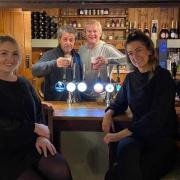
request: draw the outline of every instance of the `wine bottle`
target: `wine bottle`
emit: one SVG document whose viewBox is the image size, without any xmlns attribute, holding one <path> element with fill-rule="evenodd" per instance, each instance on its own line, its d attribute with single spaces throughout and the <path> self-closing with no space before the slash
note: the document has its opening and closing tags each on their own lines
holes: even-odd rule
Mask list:
<svg viewBox="0 0 180 180">
<path fill-rule="evenodd" d="M 169 39 L 170 35 L 168 28 L 168 26 L 169 25 L 165 24 L 165 38 L 168 39 Z"/>
<path fill-rule="evenodd" d="M 159 38 L 162 39 L 166 39 L 166 35 L 165 24 L 162 24 L 162 27 L 159 34 Z"/>
<path fill-rule="evenodd" d="M 178 23 L 179 22 L 175 21 L 175 26 L 176 32 L 175 39 L 178 39 L 180 37 L 179 34 Z"/>
<path fill-rule="evenodd" d="M 150 37 L 150 32 L 148 28 L 147 23 L 145 23 L 144 30 L 144 34 L 149 37 Z"/>
<path fill-rule="evenodd" d="M 141 31 L 142 31 L 142 28 L 141 23 L 138 23 L 138 30 Z"/>
</svg>

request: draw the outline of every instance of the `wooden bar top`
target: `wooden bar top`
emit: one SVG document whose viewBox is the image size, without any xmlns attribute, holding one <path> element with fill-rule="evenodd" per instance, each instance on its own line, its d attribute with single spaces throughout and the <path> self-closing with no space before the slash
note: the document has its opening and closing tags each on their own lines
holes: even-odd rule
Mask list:
<svg viewBox="0 0 180 180">
<path fill-rule="evenodd" d="M 106 107 L 105 106 L 103 103 L 91 102 L 84 102 L 68 104 L 67 102 L 59 101 L 48 101 L 48 103 L 52 104 L 54 110 L 53 117 L 54 120 L 58 119 L 59 121 L 60 119 L 67 120 L 69 119 L 74 120 L 90 119 L 95 120 L 102 120 L 103 117 L 105 112 Z"/>
</svg>

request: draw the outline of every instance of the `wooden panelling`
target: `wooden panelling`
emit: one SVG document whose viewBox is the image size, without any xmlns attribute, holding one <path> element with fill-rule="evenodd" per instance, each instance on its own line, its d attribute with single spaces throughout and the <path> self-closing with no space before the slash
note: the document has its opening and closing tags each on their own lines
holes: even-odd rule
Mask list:
<svg viewBox="0 0 180 180">
<path fill-rule="evenodd" d="M 17 73 L 22 75 L 26 77 L 26 78 L 30 80 L 32 79 L 31 66 L 32 57 L 31 38 L 31 14 L 29 10 L 29 12 L 25 12 L 20 9 L 0 9 L 0 34 L 3 35 L 10 35 L 16 39 L 19 45 L 21 53 L 22 53 L 22 61 Z M 26 55 L 29 55 L 29 66 L 27 67 Z"/>
<path fill-rule="evenodd" d="M 170 28 L 172 20 L 178 21 L 180 18 L 178 18 L 179 16 L 179 8 L 129 8 L 129 21 L 131 22 L 135 22 L 135 20 L 137 24 L 140 23 L 142 28 L 144 29 L 144 24 L 147 23 L 149 29 L 150 29 L 152 20 L 155 19 L 159 20 L 158 21 L 158 30 L 159 32 L 161 28 L 163 23 L 165 23 L 169 26 L 167 27 Z"/>
</svg>

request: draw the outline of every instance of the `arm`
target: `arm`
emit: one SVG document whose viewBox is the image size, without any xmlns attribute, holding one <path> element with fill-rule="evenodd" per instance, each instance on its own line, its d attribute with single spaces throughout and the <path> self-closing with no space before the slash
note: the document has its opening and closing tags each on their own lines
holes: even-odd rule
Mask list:
<svg viewBox="0 0 180 180">
<path fill-rule="evenodd" d="M 116 96 L 116 97 L 113 103 L 111 103 L 109 107 L 104 111 L 106 111 L 105 115 L 103 119 L 102 126 L 103 131 L 107 133 L 110 131 L 110 127 L 114 124 L 112 122 L 113 116 L 124 113 L 127 110 L 128 106 L 127 96 L 126 87 L 127 80 L 125 80 L 122 87 L 121 88 L 121 89 Z"/>
<path fill-rule="evenodd" d="M 44 53 L 43 55 L 38 62 L 33 65 L 32 66 L 32 73 L 34 76 L 41 77 L 46 75 L 52 72 L 52 71 L 56 66 L 56 60 L 55 56 L 52 55 L 52 53 L 48 52 Z"/>
<path fill-rule="evenodd" d="M 107 59 L 107 63 L 110 64 L 118 64 L 122 65 L 123 64 L 127 64 L 126 57 L 126 55 L 125 55 L 118 50 L 116 48 L 109 44 L 105 44 L 105 49 L 106 47 L 105 54 L 106 52 L 106 57 L 110 59 Z"/>
<path fill-rule="evenodd" d="M 169 131 L 172 129 L 173 132 L 174 127 L 173 123 L 175 123 L 175 87 L 172 79 L 168 73 L 162 75 L 156 82 L 156 83 L 152 85 L 156 87 L 151 98 L 153 99 L 152 102 L 151 106 L 147 113 L 146 113 L 137 121 L 133 122 L 132 126 L 128 129 L 133 132 L 133 136 L 138 139 L 144 140 L 144 141 L 148 140 L 152 140 L 156 139 L 161 136 L 167 136 Z"/>
</svg>

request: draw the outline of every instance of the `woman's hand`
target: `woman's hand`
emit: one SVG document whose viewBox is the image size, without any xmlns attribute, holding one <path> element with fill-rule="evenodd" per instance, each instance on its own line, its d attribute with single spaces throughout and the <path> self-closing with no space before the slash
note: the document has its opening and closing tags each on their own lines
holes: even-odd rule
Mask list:
<svg viewBox="0 0 180 180">
<path fill-rule="evenodd" d="M 37 137 L 36 143 L 35 145 L 39 154 L 42 154 L 43 153 L 46 158 L 47 156 L 48 151 L 49 151 L 51 155 L 55 155 L 57 153 L 55 148 L 53 144 L 49 141 L 49 139 L 39 136 L 41 137 Z"/>
<path fill-rule="evenodd" d="M 35 130 L 34 131 L 37 135 L 45 137 L 49 139 L 50 137 L 50 132 L 48 126 L 47 126 L 43 124 L 35 123 Z"/>
<path fill-rule="evenodd" d="M 102 129 L 105 133 L 109 133 L 110 131 L 111 126 L 114 132 L 113 120 L 112 122 L 112 116 L 114 112 L 113 110 L 109 109 L 105 114 L 105 115 L 103 119 L 102 125 Z"/>
<path fill-rule="evenodd" d="M 108 144 L 111 142 L 115 142 L 119 141 L 123 138 L 129 136 L 133 135 L 132 134 L 132 132 L 127 129 L 125 129 L 117 133 L 107 133 L 104 138 L 104 141 L 107 145 Z"/>
</svg>

